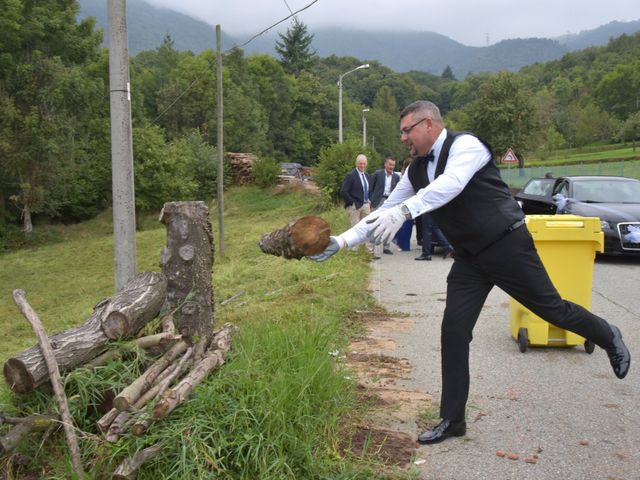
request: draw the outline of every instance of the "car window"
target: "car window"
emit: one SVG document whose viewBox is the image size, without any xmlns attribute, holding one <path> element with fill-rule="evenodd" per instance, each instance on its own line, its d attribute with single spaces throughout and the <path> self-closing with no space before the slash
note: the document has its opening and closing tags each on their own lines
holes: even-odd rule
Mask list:
<svg viewBox="0 0 640 480">
<path fill-rule="evenodd" d="M 522 193 L 534 195 L 546 196 L 550 195 L 554 183 L 544 179 L 532 179 L 527 183 L 523 189 Z"/>
<path fill-rule="evenodd" d="M 568 182 L 566 181 L 562 181 L 556 185 L 553 191 L 553 195 L 560 194 L 566 197 L 570 196 L 569 195 L 569 189 Z"/>
<path fill-rule="evenodd" d="M 572 197 L 576 200 L 583 202 L 606 203 L 640 203 L 640 182 L 630 181 L 624 181 L 605 179 L 591 180 L 577 181 L 573 183 L 573 188 Z"/>
</svg>

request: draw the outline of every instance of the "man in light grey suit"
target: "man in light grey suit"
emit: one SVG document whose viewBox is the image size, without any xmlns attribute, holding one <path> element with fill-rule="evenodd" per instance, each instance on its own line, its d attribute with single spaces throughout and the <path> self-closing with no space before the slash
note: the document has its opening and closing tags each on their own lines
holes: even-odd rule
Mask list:
<svg viewBox="0 0 640 480">
<path fill-rule="evenodd" d="M 383 169 L 379 169 L 373 174 L 370 186 L 370 196 L 372 211 L 379 207 L 387 198 L 399 182 L 401 177 L 399 173 L 394 171 L 396 162 L 393 158 L 388 157 L 385 160 Z M 394 253 L 389 249 L 390 244 L 387 242 L 383 247 L 383 253 L 388 254 Z"/>
</svg>

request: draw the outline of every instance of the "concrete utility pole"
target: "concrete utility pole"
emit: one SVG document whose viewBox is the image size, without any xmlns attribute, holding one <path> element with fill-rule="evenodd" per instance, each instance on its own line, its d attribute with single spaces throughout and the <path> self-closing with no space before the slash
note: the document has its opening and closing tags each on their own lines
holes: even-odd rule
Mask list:
<svg viewBox="0 0 640 480">
<path fill-rule="evenodd" d="M 126 0 L 108 0 L 109 44 L 109 67 L 111 130 L 112 174 L 113 218 L 115 266 L 115 291 L 120 291 L 136 274 L 135 205 L 132 141 L 130 97 L 129 64 L 126 13 Z"/>
<path fill-rule="evenodd" d="M 218 250 L 221 257 L 224 257 L 224 199 L 223 182 L 224 178 L 223 163 L 224 146 L 223 141 L 223 89 L 222 66 L 221 39 L 221 28 L 219 24 L 216 27 L 217 66 L 217 144 L 216 148 L 217 154 L 217 193 L 218 213 L 219 235 L 219 243 Z"/>
</svg>

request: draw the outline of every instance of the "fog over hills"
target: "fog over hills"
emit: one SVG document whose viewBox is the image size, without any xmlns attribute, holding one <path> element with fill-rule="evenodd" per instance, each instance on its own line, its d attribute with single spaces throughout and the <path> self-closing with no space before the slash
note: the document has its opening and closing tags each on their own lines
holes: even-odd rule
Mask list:
<svg viewBox="0 0 640 480">
<path fill-rule="evenodd" d="M 629 22 L 612 22 L 594 29 L 553 39 L 545 38 L 509 39 L 484 47 L 466 46 L 446 36 L 432 32 L 401 32 L 397 33 L 327 28 L 310 31 L 314 36 L 313 46 L 320 57 L 332 55 L 355 57 L 364 61 L 376 60 L 394 70 L 400 72 L 415 70 L 440 75 L 447 66 L 451 67 L 456 77 L 461 79 L 472 73 L 506 70 L 515 71 L 527 65 L 554 60 L 562 57 L 565 53 L 594 46 L 606 45 L 609 39 L 624 34 L 633 34 L 640 31 L 640 20 Z M 155 7 L 142 0 L 128 0 L 127 6 L 130 55 L 134 55 L 140 51 L 157 48 L 166 35 L 170 35 L 177 50 L 191 50 L 196 53 L 208 48 L 215 49 L 215 28 L 206 23 L 172 10 Z M 105 30 L 105 46 L 107 39 L 107 2 L 103 0 L 80 0 L 80 18 L 96 16 L 98 27 Z M 246 54 L 261 53 L 275 54 L 275 43 L 279 38 L 276 32 L 271 31 L 256 38 L 243 48 Z M 223 32 L 222 41 L 224 50 L 246 42 L 248 38 L 236 38 Z"/>
</svg>

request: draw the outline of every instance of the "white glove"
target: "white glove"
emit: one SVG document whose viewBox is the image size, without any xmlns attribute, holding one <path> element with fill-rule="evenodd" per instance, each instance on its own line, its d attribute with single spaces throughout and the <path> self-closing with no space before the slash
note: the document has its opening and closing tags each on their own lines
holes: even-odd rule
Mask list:
<svg viewBox="0 0 640 480">
<path fill-rule="evenodd" d="M 335 254 L 342 248 L 346 247 L 346 242 L 334 236 L 330 236 L 330 243 L 322 253 L 312 256 L 308 256 L 308 258 L 317 262 L 322 262 L 328 259 Z"/>
<path fill-rule="evenodd" d="M 379 216 L 366 221 L 366 223 L 371 225 L 369 231 L 369 236 L 376 245 L 387 243 L 392 239 L 403 224 L 406 219 L 405 214 L 401 211 L 402 205 L 398 205 L 389 209 L 382 211 Z"/>
</svg>

